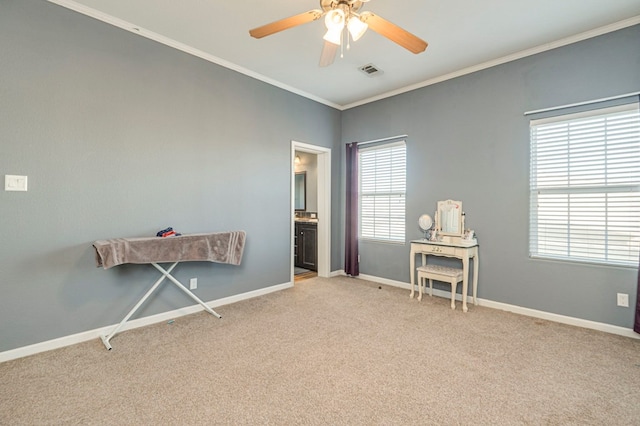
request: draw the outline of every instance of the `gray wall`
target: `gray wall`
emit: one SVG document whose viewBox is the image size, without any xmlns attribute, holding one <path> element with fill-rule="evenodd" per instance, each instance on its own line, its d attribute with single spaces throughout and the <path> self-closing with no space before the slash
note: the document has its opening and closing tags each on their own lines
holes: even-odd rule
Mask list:
<svg viewBox="0 0 640 426">
<path fill-rule="evenodd" d="M 93 240 L 129 236 L 151 236 L 168 225 L 183 233 L 244 229 L 248 236 L 243 263 L 240 267 L 197 262 L 180 264 L 174 273 L 180 280 L 199 277 L 197 295 L 207 301 L 290 281 L 290 192 L 292 140 L 328 147 L 340 140 L 340 112 L 333 109 L 58 6 L 41 1 L 2 1 L 0 16 L 0 145 L 0 174 L 29 175 L 29 192 L 0 192 L 0 352 L 118 322 L 160 274 L 150 266 L 125 265 L 105 271 L 94 266 Z M 167 283 L 143 308 L 136 318 L 192 305 L 192 300 Z M 333 149 L 335 165 L 340 161 L 339 149 Z M 339 222 L 332 233 L 338 238 Z"/>
<path fill-rule="evenodd" d="M 640 27 L 635 27 L 340 113 L 330 108 L 44 1 L 2 1 L 0 17 L 0 174 L 29 175 L 29 192 L 0 192 L 0 352 L 116 323 L 159 276 L 151 267 L 127 265 L 105 271 L 95 267 L 92 241 L 105 238 L 151 235 L 169 225 L 184 233 L 244 229 L 249 236 L 242 266 L 201 263 L 181 264 L 175 274 L 180 280 L 199 277 L 198 296 L 212 300 L 290 281 L 291 140 L 332 148 L 332 271 L 343 267 L 343 142 L 408 133 L 409 177 L 407 212 L 408 239 L 421 237 L 415 222 L 420 214 L 433 212 L 437 199 L 463 199 L 468 225 L 478 231 L 481 244 L 480 297 L 630 328 L 632 309 L 615 308 L 615 292 L 626 292 L 634 299 L 636 270 L 575 265 L 529 260 L 527 255 L 528 187 L 528 124 L 523 111 L 640 90 Z M 366 244 L 362 248 L 362 273 L 408 282 L 408 246 Z M 137 317 L 193 305 L 192 301 L 168 284 L 145 305 Z"/>
<path fill-rule="evenodd" d="M 416 219 L 423 213 L 433 214 L 438 200 L 450 199 L 462 200 L 468 227 L 477 230 L 480 244 L 479 297 L 534 309 L 631 328 L 633 323 L 633 309 L 616 307 L 616 292 L 629 293 L 631 302 L 635 301 L 637 269 L 605 267 L 535 260 L 528 258 L 529 154 L 529 127 L 524 112 L 549 107 L 602 98 L 640 90 L 640 25 L 488 69 L 346 111 L 342 115 L 342 142 L 363 141 L 401 134 L 408 134 L 407 240 L 421 238 Z M 363 242 L 361 246 L 361 273 L 409 283 L 409 245 L 376 244 Z"/>
</svg>

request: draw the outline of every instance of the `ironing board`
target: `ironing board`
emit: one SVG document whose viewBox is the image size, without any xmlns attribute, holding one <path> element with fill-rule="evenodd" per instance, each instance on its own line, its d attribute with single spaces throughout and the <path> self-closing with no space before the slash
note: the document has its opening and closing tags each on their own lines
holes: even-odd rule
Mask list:
<svg viewBox="0 0 640 426">
<path fill-rule="evenodd" d="M 241 263 L 246 235 L 244 231 L 225 232 L 183 235 L 164 238 L 159 237 L 141 238 L 120 238 L 95 241 L 93 245 L 96 253 L 96 266 L 106 269 L 123 264 L 150 264 L 159 271 L 162 275 L 109 334 L 100 336 L 103 343 L 108 350 L 112 349 L 110 341 L 121 329 L 124 325 L 165 279 L 169 280 L 210 313 L 218 318 L 222 317 L 207 305 L 171 274 L 177 265 L 182 262 L 193 261 L 205 261 L 237 265 Z M 166 270 L 159 263 L 172 263 Z"/>
</svg>

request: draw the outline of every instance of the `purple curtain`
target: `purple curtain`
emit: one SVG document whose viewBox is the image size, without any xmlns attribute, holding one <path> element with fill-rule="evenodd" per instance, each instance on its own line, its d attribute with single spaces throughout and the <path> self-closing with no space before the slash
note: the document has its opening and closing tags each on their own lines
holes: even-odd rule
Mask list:
<svg viewBox="0 0 640 426">
<path fill-rule="evenodd" d="M 634 330 L 635 332 L 640 333 L 640 269 L 639 267 L 638 276 L 637 288 L 636 305 L 635 317 Z"/>
<path fill-rule="evenodd" d="M 358 227 L 358 148 L 357 143 L 346 144 L 346 193 L 345 238 L 345 274 L 352 276 L 359 276 Z"/>
</svg>

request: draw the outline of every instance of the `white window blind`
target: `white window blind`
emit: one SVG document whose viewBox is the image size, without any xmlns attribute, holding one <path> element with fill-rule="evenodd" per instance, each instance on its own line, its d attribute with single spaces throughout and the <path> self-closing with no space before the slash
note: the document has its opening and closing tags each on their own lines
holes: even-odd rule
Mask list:
<svg viewBox="0 0 640 426">
<path fill-rule="evenodd" d="M 530 208 L 530 256 L 616 265 L 638 266 L 640 242 L 640 118 L 638 103 L 531 121 Z"/>
<path fill-rule="evenodd" d="M 392 143 L 363 148 L 359 148 L 359 186 L 360 238 L 366 239 L 405 243 L 405 203 L 406 181 L 406 145 L 404 141 L 397 141 Z"/>
</svg>

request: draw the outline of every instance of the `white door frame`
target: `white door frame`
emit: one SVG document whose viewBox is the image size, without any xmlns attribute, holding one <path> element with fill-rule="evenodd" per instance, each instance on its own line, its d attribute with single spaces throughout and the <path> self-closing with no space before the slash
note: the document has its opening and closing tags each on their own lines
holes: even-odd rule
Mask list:
<svg viewBox="0 0 640 426">
<path fill-rule="evenodd" d="M 294 241 L 294 220 L 295 210 L 294 203 L 295 151 L 305 152 L 317 155 L 317 167 L 318 177 L 317 181 L 318 207 L 318 245 L 317 249 L 318 255 L 318 276 L 323 277 L 330 277 L 331 267 L 331 155 L 331 149 L 300 142 L 292 141 L 291 152 L 291 247 L 291 283 L 294 283 L 294 263 L 293 259 Z"/>
</svg>

